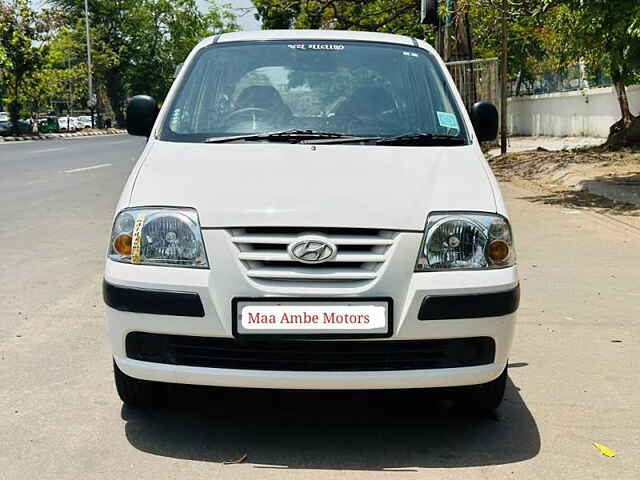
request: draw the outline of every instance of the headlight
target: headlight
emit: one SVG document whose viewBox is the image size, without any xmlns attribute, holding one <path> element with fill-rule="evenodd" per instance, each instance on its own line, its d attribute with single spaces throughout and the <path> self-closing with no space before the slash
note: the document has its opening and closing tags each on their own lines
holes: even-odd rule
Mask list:
<svg viewBox="0 0 640 480">
<path fill-rule="evenodd" d="M 462 213 L 437 213 L 429 216 L 426 229 L 416 264 L 415 271 L 466 269 L 492 269 L 508 267 L 515 265 L 515 252 L 511 229 L 507 220 L 503 216 L 492 214 Z"/>
<path fill-rule="evenodd" d="M 113 227 L 108 255 L 110 259 L 120 262 L 145 265 L 178 266 L 184 267 L 209 268 L 201 232 L 196 211 L 192 209 L 162 208 L 132 208 L 121 211 L 116 218 Z"/>
</svg>

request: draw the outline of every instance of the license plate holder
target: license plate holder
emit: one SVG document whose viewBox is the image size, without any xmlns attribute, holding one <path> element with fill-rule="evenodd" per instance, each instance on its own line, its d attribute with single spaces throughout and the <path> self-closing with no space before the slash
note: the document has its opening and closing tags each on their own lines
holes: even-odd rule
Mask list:
<svg viewBox="0 0 640 480">
<path fill-rule="evenodd" d="M 232 299 L 232 332 L 235 338 L 270 339 L 290 338 L 303 339 L 389 338 L 393 332 L 393 300 L 389 297 L 328 298 L 288 297 L 237 297 Z M 275 322 L 271 321 L 270 315 L 275 316 Z M 313 315 L 318 315 L 317 320 L 313 322 Z M 244 313 L 246 322 L 241 322 Z M 365 315 L 370 315 L 367 323 Z M 328 318 L 323 315 L 327 312 Z"/>
</svg>

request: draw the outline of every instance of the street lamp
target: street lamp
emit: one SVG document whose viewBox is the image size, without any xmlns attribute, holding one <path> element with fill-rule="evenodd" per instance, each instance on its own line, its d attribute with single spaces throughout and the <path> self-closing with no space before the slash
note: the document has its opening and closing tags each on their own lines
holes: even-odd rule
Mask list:
<svg viewBox="0 0 640 480">
<path fill-rule="evenodd" d="M 86 31 L 87 64 L 88 68 L 88 98 L 87 105 L 89 106 L 91 114 L 91 122 L 92 128 L 95 128 L 94 121 L 94 109 L 97 104 L 97 98 L 93 91 L 92 72 L 91 49 L 90 31 L 88 7 L 88 0 L 84 0 Z"/>
</svg>

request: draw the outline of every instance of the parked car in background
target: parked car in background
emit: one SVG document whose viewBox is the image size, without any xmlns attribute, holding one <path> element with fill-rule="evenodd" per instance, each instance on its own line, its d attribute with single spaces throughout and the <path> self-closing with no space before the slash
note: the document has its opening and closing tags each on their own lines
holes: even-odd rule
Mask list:
<svg viewBox="0 0 640 480">
<path fill-rule="evenodd" d="M 0 113 L 0 122 L 10 121 L 9 120 L 9 116 L 8 112 L 3 112 L 5 111 L 1 112 Z"/>
<path fill-rule="evenodd" d="M 75 121 L 74 117 L 70 117 L 64 116 L 66 117 L 60 117 L 58 118 L 59 130 L 65 132 L 73 132 L 77 130 L 76 122 Z"/>
<path fill-rule="evenodd" d="M 79 129 L 92 128 L 92 120 L 91 116 L 86 115 L 88 116 L 81 116 L 77 117 L 77 128 Z"/>
<path fill-rule="evenodd" d="M 0 121 L 0 136 L 9 136 L 15 133 L 13 127 L 13 122 L 7 121 Z M 17 124 L 18 134 L 32 133 L 32 127 L 30 123 L 22 120 L 18 120 Z"/>
</svg>

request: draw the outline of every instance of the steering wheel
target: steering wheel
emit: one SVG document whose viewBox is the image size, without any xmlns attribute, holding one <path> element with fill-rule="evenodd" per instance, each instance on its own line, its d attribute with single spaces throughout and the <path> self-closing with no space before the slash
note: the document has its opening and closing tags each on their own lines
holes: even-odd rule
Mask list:
<svg viewBox="0 0 640 480">
<path fill-rule="evenodd" d="M 258 114 L 261 116 L 269 118 L 273 116 L 273 112 L 269 110 L 263 108 L 255 107 L 246 107 L 232 112 L 226 117 L 223 123 L 226 125 L 230 124 L 232 119 L 238 116 L 245 114 L 251 113 Z"/>
</svg>

